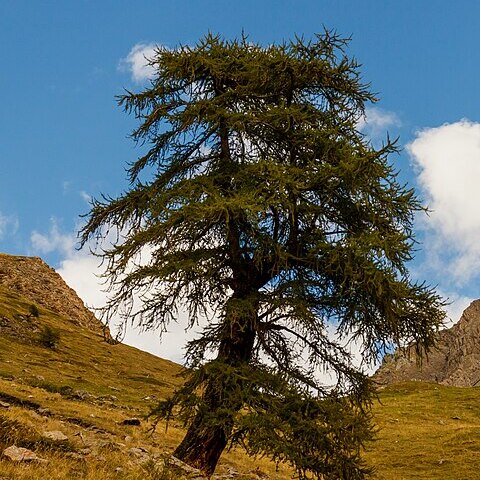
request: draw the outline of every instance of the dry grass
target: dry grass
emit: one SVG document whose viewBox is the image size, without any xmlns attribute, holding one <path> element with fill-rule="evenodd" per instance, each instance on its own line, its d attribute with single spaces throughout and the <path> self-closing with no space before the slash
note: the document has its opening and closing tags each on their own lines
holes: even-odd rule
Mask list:
<svg viewBox="0 0 480 480">
<path fill-rule="evenodd" d="M 40 308 L 40 319 L 26 318 L 31 304 L 20 296 L 0 287 L 0 318 L 15 319 L 18 334 L 0 325 L 0 399 L 11 404 L 9 409 L 0 408 L 0 450 L 12 443 L 31 448 L 50 462 L 46 465 L 18 465 L 0 458 L 0 478 L 24 480 L 87 479 L 171 480 L 181 478 L 173 474 L 169 476 L 160 474 L 161 459 L 171 453 L 184 434 L 180 425 L 171 424 L 167 432 L 162 424 L 152 434 L 149 422 L 143 419 L 140 427 L 122 426 L 120 421 L 133 416 L 143 418 L 155 402 L 144 397 L 166 398 L 181 381 L 177 375 L 182 368 L 178 365 L 125 345 L 109 345 L 96 333 L 83 329 L 50 311 Z M 424 479 L 462 480 L 480 478 L 480 388 L 455 388 L 417 382 L 388 387 L 380 392 L 380 402 L 374 406 L 375 420 L 379 428 L 378 441 L 369 446 L 364 458 L 377 469 L 377 479 L 391 480 Z M 240 451 L 231 451 L 223 456 L 217 472 L 222 473 L 232 468 L 244 474 L 243 478 L 255 478 L 252 474 L 258 467 L 272 479 L 284 480 L 293 478 L 288 469 L 282 465 L 277 472 L 275 465 L 267 461 L 248 458 Z M 43 347 L 35 340 L 37 332 L 44 324 L 58 330 L 61 337 L 56 350 Z M 68 444 L 60 445 L 42 440 L 41 433 L 50 430 L 60 430 L 70 438 Z M 128 450 L 137 447 L 146 448 L 153 461 L 142 463 Z M 83 390 L 93 396 L 80 400 L 71 395 L 77 390 Z M 91 449 L 82 459 L 68 456 L 85 448 Z"/>
<path fill-rule="evenodd" d="M 380 402 L 374 407 L 375 421 L 379 428 L 378 441 L 370 446 L 366 455 L 367 460 L 376 467 L 378 480 L 411 480 L 415 479 L 444 480 L 467 480 L 480 478 L 480 388 L 458 388 L 420 382 L 409 382 L 388 387 L 380 393 Z"/>
<path fill-rule="evenodd" d="M 4 458 L 0 460 L 0 477 L 23 480 L 66 479 L 118 479 L 172 480 L 177 477 L 161 476 L 162 457 L 170 455 L 185 433 L 180 425 L 170 424 L 167 432 L 164 424 L 159 424 L 156 431 L 152 433 L 150 423 L 144 418 L 157 399 L 166 398 L 181 381 L 179 365 L 125 345 L 108 345 L 99 334 L 83 329 L 54 313 L 40 307 L 40 319 L 26 318 L 31 304 L 20 296 L 0 287 L 0 317 L 9 318 L 16 329 L 0 327 L 0 400 L 10 403 L 11 407 L 7 409 L 0 408 L 0 430 L 2 418 L 5 423 L 3 443 L 0 431 L 0 450 L 13 443 L 33 449 L 39 456 L 48 460 L 48 464 L 14 464 Z M 257 467 L 271 478 L 288 479 L 292 477 L 286 467 L 275 465 L 266 460 L 253 460 L 240 451 L 230 451 L 223 456 L 217 472 L 226 473 L 231 467 L 246 476 L 237 478 L 252 478 Z M 46 325 L 60 332 L 60 339 L 56 349 L 45 348 L 36 339 L 37 332 Z M 54 445 L 41 438 L 41 432 L 58 429 L 69 437 L 68 445 Z M 152 461 L 144 463 L 128 450 L 141 447 L 146 449 Z M 129 416 L 143 419 L 140 427 L 120 425 Z M 74 458 L 68 454 L 82 452 L 86 447 L 91 451 L 81 459 Z M 89 393 L 82 401 L 74 396 L 77 390 Z"/>
</svg>

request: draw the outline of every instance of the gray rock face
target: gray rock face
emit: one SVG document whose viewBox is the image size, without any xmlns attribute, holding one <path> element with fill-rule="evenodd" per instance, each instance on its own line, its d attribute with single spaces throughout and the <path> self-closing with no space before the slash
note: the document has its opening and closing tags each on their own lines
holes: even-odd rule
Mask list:
<svg viewBox="0 0 480 480">
<path fill-rule="evenodd" d="M 374 375 L 374 379 L 382 384 L 387 384 L 411 380 L 434 382 L 454 386 L 471 386 L 480 385 L 480 300 L 475 300 L 463 313 L 458 323 L 450 328 L 439 332 L 437 347 L 429 353 L 428 357 L 421 362 L 417 357 L 413 345 L 404 351 L 397 351 L 392 355 L 388 355 L 384 358 L 384 362 Z"/>
</svg>

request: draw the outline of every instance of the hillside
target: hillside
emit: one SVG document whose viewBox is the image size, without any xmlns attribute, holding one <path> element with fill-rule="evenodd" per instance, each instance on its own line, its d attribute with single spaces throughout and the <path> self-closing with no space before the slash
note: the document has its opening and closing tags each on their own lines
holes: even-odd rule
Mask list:
<svg viewBox="0 0 480 480">
<path fill-rule="evenodd" d="M 379 430 L 378 440 L 367 447 L 366 460 L 377 469 L 376 480 L 472 480 L 480 478 L 480 387 L 453 387 L 418 381 L 393 384 L 380 391 L 379 400 L 373 407 L 374 420 Z"/>
<path fill-rule="evenodd" d="M 179 425 L 170 424 L 167 432 L 163 423 L 152 435 L 150 422 L 143 418 L 158 399 L 165 398 L 182 380 L 176 375 L 182 370 L 179 365 L 123 344 L 111 345 L 104 340 L 101 324 L 62 279 L 40 259 L 0 255 L 0 453 L 13 444 L 29 448 L 48 463 L 13 463 L 4 456 L 0 458 L 0 479 L 42 480 L 48 475 L 49 479 L 159 479 L 159 470 L 163 460 L 179 442 L 183 434 Z M 219 478 L 257 479 L 256 469 L 273 478 L 290 478 L 285 469 L 275 473 L 275 465 L 263 461 L 258 464 L 236 452 L 229 452 L 218 469 Z M 47 348 L 40 343 L 41 332 L 47 326 L 59 332 L 60 338 L 56 349 Z M 54 441 L 41 436 L 50 431 L 60 431 L 69 438 L 64 441 Z M 123 420 L 140 418 L 140 426 L 122 425 Z M 31 305 L 38 307 L 39 317 L 31 316 Z M 239 472 L 224 477 L 229 472 Z"/>
<path fill-rule="evenodd" d="M 0 286 L 17 293 L 40 307 L 44 307 L 58 314 L 77 326 L 83 327 L 94 332 L 102 332 L 102 326 L 91 311 L 87 309 L 73 289 L 69 288 L 60 276 L 39 257 L 28 257 L 7 255 L 0 253 Z"/>
<path fill-rule="evenodd" d="M 144 417 L 156 400 L 165 397 L 181 382 L 179 365 L 122 344 L 112 345 L 104 341 L 101 325 L 56 273 L 39 259 L 0 255 L 0 453 L 12 445 L 28 448 L 44 461 L 14 462 L 4 456 L 0 457 L 0 480 L 84 479 L 91 480 L 169 480 L 187 478 L 184 473 L 161 474 L 163 460 L 168 457 L 183 435 L 182 425 L 171 424 L 167 431 L 163 423 L 152 434 L 150 424 Z M 459 388 L 420 382 L 389 385 L 379 392 L 379 401 L 374 406 L 374 419 L 379 431 L 377 441 L 367 446 L 366 460 L 377 469 L 377 480 L 438 479 L 476 479 L 480 462 L 480 388 Z M 224 454 L 215 479 L 272 479 L 285 480 L 293 478 L 286 467 L 274 465 L 265 460 L 252 460 L 236 450 Z M 57 347 L 53 350 L 41 344 L 40 337 L 46 325 L 60 333 Z M 123 425 L 135 418 L 140 420 L 140 425 Z M 32 304 L 38 308 L 39 317 L 32 316 Z M 62 432 L 66 438 L 60 436 L 50 432 Z M 188 478 L 200 478 L 193 472 Z"/>
</svg>

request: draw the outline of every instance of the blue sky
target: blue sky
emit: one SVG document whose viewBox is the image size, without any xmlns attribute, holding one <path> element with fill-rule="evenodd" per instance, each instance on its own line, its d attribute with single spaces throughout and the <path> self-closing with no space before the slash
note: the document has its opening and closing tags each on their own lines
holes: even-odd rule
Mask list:
<svg viewBox="0 0 480 480">
<path fill-rule="evenodd" d="M 480 166 L 480 67 L 478 48 L 480 41 L 480 4 L 472 0 L 445 1 L 409 0 L 402 1 L 314 0 L 303 1 L 267 0 L 166 2 L 162 1 L 89 0 L 37 1 L 16 0 L 0 2 L 0 126 L 0 252 L 41 256 L 64 276 L 90 306 L 101 303 L 103 296 L 92 274 L 96 261 L 74 250 L 75 234 L 81 224 L 80 215 L 88 211 L 88 199 L 101 193 L 114 195 L 127 187 L 124 168 L 138 153 L 127 136 L 135 123 L 116 106 L 115 98 L 124 88 L 140 90 L 146 79 L 134 51 L 148 52 L 154 43 L 174 48 L 178 43 L 192 44 L 209 31 L 231 38 L 245 32 L 255 41 L 266 44 L 292 38 L 296 34 L 309 37 L 326 27 L 353 38 L 348 51 L 360 61 L 365 81 L 371 82 L 381 101 L 368 109 L 364 131 L 379 143 L 388 130 L 391 136 L 399 135 L 402 154 L 392 158 L 403 180 L 415 187 L 433 211 L 429 218 L 418 218 L 416 235 L 423 245 L 411 268 L 414 276 L 436 286 L 454 302 L 448 309 L 454 321 L 471 299 L 480 297 L 480 247 L 476 245 L 480 234 L 479 192 Z M 128 340 L 161 355 L 177 358 L 178 354 L 149 335 L 137 338 L 133 333 Z M 183 336 L 181 325 L 176 325 L 171 339 Z"/>
</svg>

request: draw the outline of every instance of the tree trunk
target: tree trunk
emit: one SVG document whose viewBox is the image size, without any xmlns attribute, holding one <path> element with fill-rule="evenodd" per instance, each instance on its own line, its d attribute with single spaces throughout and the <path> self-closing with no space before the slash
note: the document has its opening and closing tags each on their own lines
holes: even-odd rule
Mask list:
<svg viewBox="0 0 480 480">
<path fill-rule="evenodd" d="M 191 466 L 200 470 L 209 477 L 214 473 L 216 466 L 221 455 L 227 444 L 229 432 L 225 432 L 223 428 L 205 424 L 204 416 L 199 413 L 195 418 L 183 440 L 174 452 L 174 456 Z"/>
<path fill-rule="evenodd" d="M 198 411 L 184 438 L 174 452 L 174 456 L 193 467 L 197 468 L 210 477 L 214 472 L 219 459 L 228 442 L 232 432 L 234 421 L 234 416 L 242 407 L 242 401 L 229 394 L 229 383 L 223 378 L 208 378 L 203 397 L 206 410 Z M 252 305 L 252 309 L 246 309 L 243 304 L 240 308 L 227 308 L 227 319 L 224 324 L 224 337 L 220 344 L 219 351 L 216 361 L 236 368 L 248 363 L 251 359 L 255 337 L 255 325 L 257 317 L 256 305 Z M 235 296 L 228 302 L 235 304 L 237 300 L 244 301 Z M 212 420 L 217 413 L 217 418 Z"/>
</svg>

